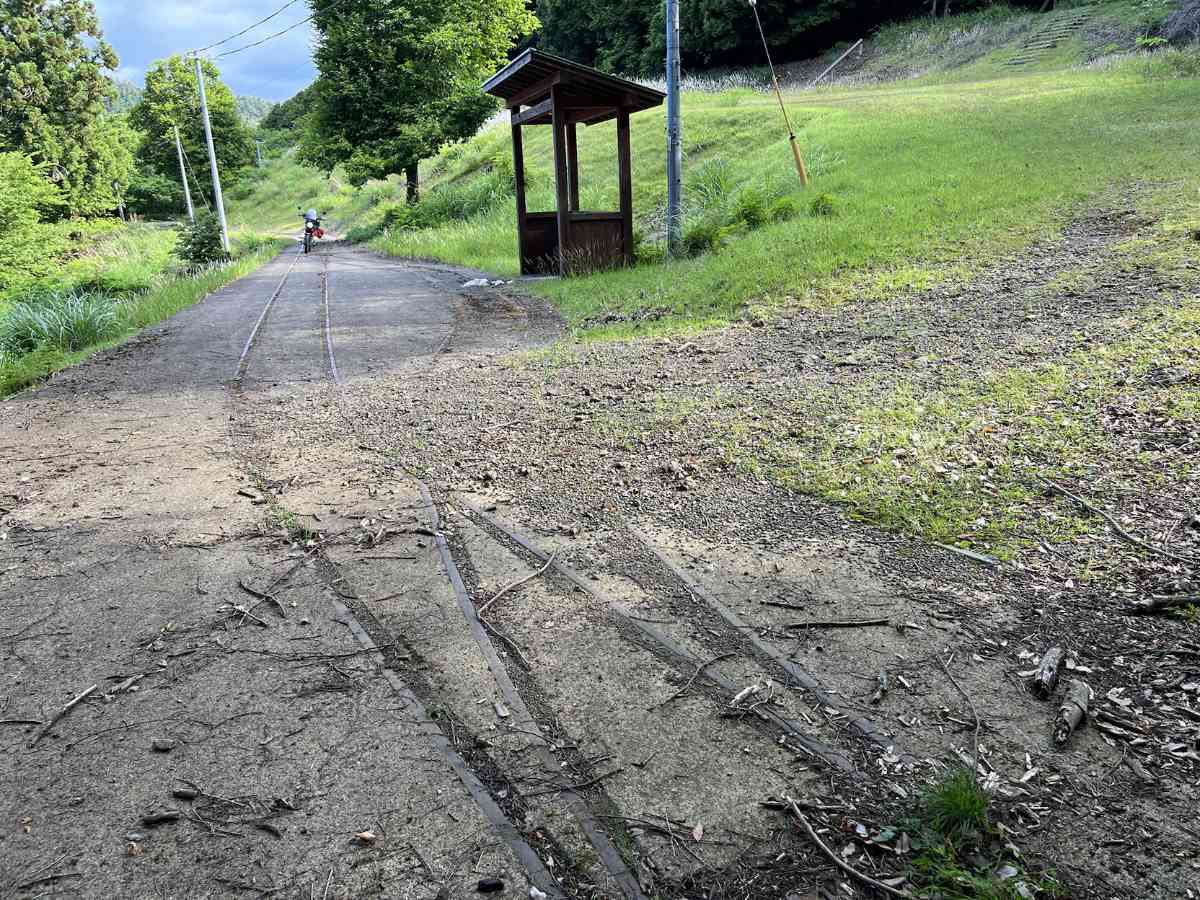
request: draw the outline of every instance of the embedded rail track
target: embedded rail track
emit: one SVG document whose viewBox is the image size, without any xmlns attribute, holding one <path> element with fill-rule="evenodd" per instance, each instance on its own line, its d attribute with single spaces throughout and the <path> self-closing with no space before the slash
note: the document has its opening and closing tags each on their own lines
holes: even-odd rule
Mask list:
<svg viewBox="0 0 1200 900">
<path fill-rule="evenodd" d="M 692 751 L 705 767 L 730 773 L 757 734 L 760 750 L 781 767 L 797 760 L 829 777 L 854 780 L 861 774 L 863 748 L 892 749 L 892 739 L 863 716 L 831 724 L 827 711 L 834 703 L 817 680 L 760 637 L 717 598 L 689 579 L 641 534 L 630 528 L 624 544 L 643 570 L 658 569 L 657 587 L 643 597 L 663 618 L 650 618 L 613 595 L 537 540 L 458 496 L 435 497 L 428 483 L 378 450 L 372 465 L 403 474 L 419 491 L 442 568 L 465 628 L 507 712 L 507 730 L 531 739 L 520 755 L 494 746 L 470 729 L 460 698 L 448 695 L 406 661 L 421 655 L 372 611 L 348 571 L 320 550 L 318 569 L 327 587 L 337 595 L 334 607 L 416 719 L 420 730 L 452 769 L 538 889 L 549 895 L 642 898 L 648 895 L 681 896 L 739 862 L 740 853 L 710 861 L 705 848 L 677 822 L 648 823 L 643 809 L 625 807 L 631 798 L 670 793 L 676 773 L 668 767 L 652 777 L 641 762 L 640 795 L 610 790 L 605 780 L 623 770 L 607 771 L 580 746 L 605 746 L 607 721 L 581 724 L 569 704 L 546 683 L 547 669 L 528 659 L 518 645 L 536 643 L 479 614 L 486 598 L 473 551 L 461 540 L 462 528 L 444 529 L 446 515 L 455 516 L 494 552 L 546 573 L 537 583 L 558 605 L 578 607 L 599 639 L 626 650 L 611 655 L 622 687 L 641 685 L 649 693 L 644 664 L 649 660 L 682 688 L 669 701 L 686 694 L 703 703 L 707 722 L 729 721 L 740 746 L 735 751 L 705 738 L 703 725 Z M 329 248 L 307 258 L 319 262 L 318 291 L 283 313 L 281 303 L 298 262 L 295 258 L 266 303 L 247 341 L 234 378 L 240 403 L 250 402 L 244 388 L 258 353 L 271 350 L 273 315 L 286 316 L 292 329 L 307 321 L 309 351 L 321 353 L 320 365 L 307 358 L 301 369 L 325 378 L 347 431 L 361 436 L 359 420 L 345 405 L 346 368 L 338 362 L 338 312 L 353 315 L 352 303 L 339 303 Z M 661 713 L 654 707 L 645 710 L 623 709 L 620 727 L 635 734 L 653 731 Z M 671 855 L 687 854 L 686 864 L 662 871 L 645 841 L 664 836 Z M 453 323 L 440 338 L 429 336 L 429 364 L 434 366 L 453 338 Z M 581 853 L 603 872 L 602 879 L 579 877 Z M 748 691 L 744 673 L 752 671 L 771 677 Z M 533 817 L 546 824 L 536 828 L 521 827 Z M 701 603 L 672 601 L 680 593 Z"/>
</svg>

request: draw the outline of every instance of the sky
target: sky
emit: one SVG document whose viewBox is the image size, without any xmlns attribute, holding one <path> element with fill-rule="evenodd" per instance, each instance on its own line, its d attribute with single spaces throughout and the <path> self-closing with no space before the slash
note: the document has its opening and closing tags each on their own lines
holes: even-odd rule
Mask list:
<svg viewBox="0 0 1200 900">
<path fill-rule="evenodd" d="M 157 59 L 220 41 L 278 10 L 288 0 L 94 0 L 106 40 L 113 46 L 122 62 L 116 76 L 141 85 L 148 67 Z M 306 24 L 264 45 L 215 61 L 225 82 L 238 94 L 280 101 L 288 98 L 314 80 L 311 26 Z M 306 18 L 311 13 L 305 0 L 297 0 L 275 18 L 245 35 L 210 51 L 212 55 L 252 43 Z"/>
</svg>

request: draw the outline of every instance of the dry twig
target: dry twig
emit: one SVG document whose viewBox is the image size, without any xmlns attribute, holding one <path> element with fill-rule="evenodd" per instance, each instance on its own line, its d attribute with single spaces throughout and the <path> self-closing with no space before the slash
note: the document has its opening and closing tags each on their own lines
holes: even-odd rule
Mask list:
<svg viewBox="0 0 1200 900">
<path fill-rule="evenodd" d="M 1121 539 L 1133 545 L 1148 551 L 1176 561 L 1188 563 L 1193 565 L 1200 564 L 1200 559 L 1177 554 L 1165 549 L 1154 546 L 1125 530 L 1110 514 L 1096 507 L 1047 478 L 1038 474 L 1037 477 L 1051 489 L 1070 499 L 1086 510 L 1104 519 Z"/>
<path fill-rule="evenodd" d="M 795 802 L 787 797 L 792 813 L 803 827 L 809 837 L 838 868 L 865 884 L 891 896 L 903 898 L 913 898 L 912 893 L 894 888 L 864 874 L 851 866 L 821 840 L 810 822 Z"/>
<path fill-rule="evenodd" d="M 507 593 L 540 576 L 544 573 L 552 566 L 557 555 L 557 551 L 550 556 L 545 565 L 535 572 L 503 588 L 481 606 L 477 611 L 477 615 L 481 617 L 488 608 Z"/>
<path fill-rule="evenodd" d="M 966 701 L 974 717 L 975 727 L 972 761 L 972 776 L 978 778 L 979 745 L 981 733 L 981 719 L 971 698 L 954 677 L 948 668 L 948 664 L 937 654 L 937 659 L 947 677 L 959 693 Z"/>
<path fill-rule="evenodd" d="M 77 705 L 84 700 L 98 688 L 98 682 L 82 692 L 63 707 L 41 727 L 28 744 L 28 748 L 33 748 L 57 722 L 67 714 Z"/>
</svg>

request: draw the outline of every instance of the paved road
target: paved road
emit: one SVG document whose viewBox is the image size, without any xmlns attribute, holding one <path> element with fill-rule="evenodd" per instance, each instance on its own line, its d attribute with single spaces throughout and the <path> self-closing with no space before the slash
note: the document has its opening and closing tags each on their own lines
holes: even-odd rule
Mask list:
<svg viewBox="0 0 1200 900">
<path fill-rule="evenodd" d="M 534 883 L 553 894 L 556 885 L 544 864 L 410 688 L 388 673 L 342 599 L 351 593 L 257 477 L 278 436 L 253 444 L 257 426 L 332 384 L 329 347 L 336 343 L 338 376 L 348 382 L 397 367 L 426 365 L 449 346 L 465 303 L 462 272 L 395 263 L 333 244 L 306 258 L 290 252 L 128 344 L 0 406 L 0 680 L 0 894 L 113 897 L 252 895 L 273 889 L 287 896 L 466 896 L 483 877 L 496 876 L 523 893 Z M 89 690 L 88 695 L 45 732 L 38 723 Z M 427 510 L 405 510 L 402 528 L 426 528 Z M 408 567 L 444 579 L 433 554 Z M 360 478 L 363 469 L 350 459 L 334 480 Z M 521 344 L 521 334 L 501 328 L 496 346 Z M 318 476 L 329 473 L 328 453 L 313 460 Z M 153 825 L 143 818 L 166 809 L 167 822 Z"/>
</svg>

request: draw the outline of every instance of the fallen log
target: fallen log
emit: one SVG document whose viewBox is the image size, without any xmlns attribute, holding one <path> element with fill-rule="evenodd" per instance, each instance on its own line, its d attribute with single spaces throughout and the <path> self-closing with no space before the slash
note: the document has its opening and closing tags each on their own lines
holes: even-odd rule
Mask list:
<svg viewBox="0 0 1200 900">
<path fill-rule="evenodd" d="M 1089 704 L 1093 693 L 1090 687 L 1083 681 L 1072 679 L 1068 685 L 1066 695 L 1059 710 L 1053 737 L 1055 743 L 1060 746 L 1065 744 L 1073 732 L 1086 722 Z"/>
<path fill-rule="evenodd" d="M 1040 699 L 1048 699 L 1054 692 L 1064 660 L 1064 653 L 1061 647 L 1053 647 L 1046 651 L 1029 681 L 1029 686 L 1032 693 Z"/>
</svg>

